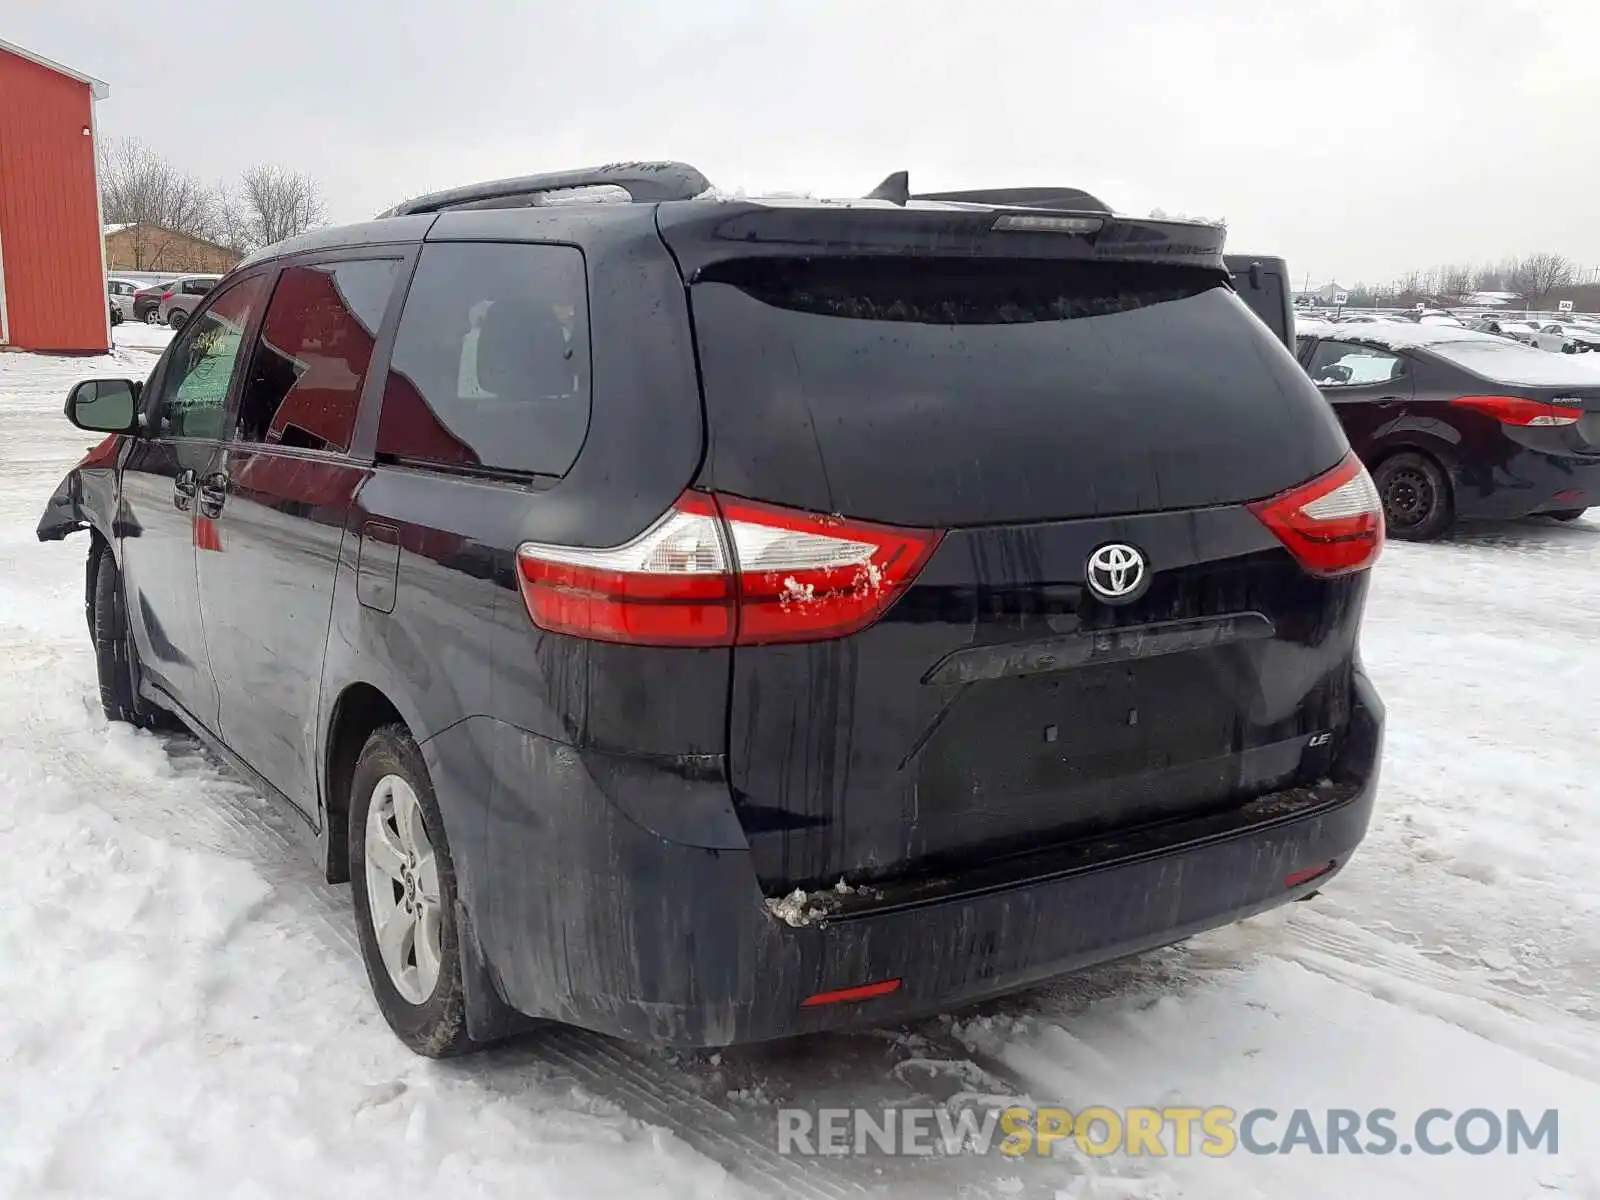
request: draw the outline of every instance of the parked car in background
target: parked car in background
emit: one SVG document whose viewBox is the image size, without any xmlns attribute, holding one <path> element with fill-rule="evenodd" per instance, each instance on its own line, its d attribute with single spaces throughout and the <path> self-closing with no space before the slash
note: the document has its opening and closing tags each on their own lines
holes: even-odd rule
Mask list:
<svg viewBox="0 0 1600 1200">
<path fill-rule="evenodd" d="M 1472 330 L 1509 338 L 1530 345 L 1535 345 L 1538 328 L 1536 324 L 1527 321 L 1490 316 L 1480 316 L 1468 321 L 1466 327 Z"/>
<path fill-rule="evenodd" d="M 107 715 L 140 723 L 171 712 L 304 825 L 330 878 L 352 882 L 355 925 L 378 1007 L 404 1043 L 425 1055 L 459 1054 L 542 1017 L 663 1045 L 724 1044 L 901 1021 L 1155 946 L 1309 895 L 1345 865 L 1366 830 L 1377 782 L 1384 712 L 1357 654 L 1362 610 L 1384 530 L 1374 486 L 1303 369 L 1233 292 L 1220 227 L 1027 206 L 1012 193 L 915 198 L 892 176 L 885 205 L 719 199 L 691 166 L 647 164 L 483 184 L 413 200 L 372 223 L 311 233 L 249 258 L 189 315 L 147 382 L 91 379 L 72 390 L 69 418 L 111 437 L 61 484 L 38 525 L 45 541 L 89 527 L 86 604 Z M 635 202 L 536 203 L 597 184 Z"/>
<path fill-rule="evenodd" d="M 1600 349 L 1600 326 L 1574 321 L 1548 322 L 1540 326 L 1533 341 L 1542 350 L 1570 354 L 1589 353 Z"/>
<path fill-rule="evenodd" d="M 217 275 L 189 275 L 171 282 L 161 296 L 157 309 L 157 323 L 168 325 L 175 329 L 181 328 L 206 295 L 214 289 L 221 277 Z"/>
<path fill-rule="evenodd" d="M 1276 337 L 1292 350 L 1294 345 L 1296 315 L 1293 307 L 1289 273 L 1285 260 L 1278 257 L 1231 254 L 1224 259 L 1235 289 L 1246 304 L 1272 331 Z"/>
<path fill-rule="evenodd" d="M 1338 328 L 1299 338 L 1299 355 L 1312 379 L 1333 406 L 1353 446 L 1371 471 L 1382 500 L 1390 534 L 1422 541 L 1440 536 L 1458 519 L 1509 519 L 1538 514 L 1572 520 L 1600 501 L 1600 361 L 1561 359 L 1508 339 L 1465 329 L 1398 322 Z"/>
<path fill-rule="evenodd" d="M 135 280 L 112 277 L 107 280 L 108 297 L 119 312 L 119 319 L 137 319 L 134 310 L 134 296 L 148 285 Z"/>
<path fill-rule="evenodd" d="M 159 324 L 159 306 L 162 298 L 170 288 L 171 279 L 153 284 L 140 286 L 134 293 L 132 299 L 132 316 L 135 321 L 150 324 Z"/>
<path fill-rule="evenodd" d="M 124 319 L 123 313 L 117 302 L 115 297 L 108 296 L 108 315 L 109 323 L 113 326 L 119 325 Z"/>
</svg>

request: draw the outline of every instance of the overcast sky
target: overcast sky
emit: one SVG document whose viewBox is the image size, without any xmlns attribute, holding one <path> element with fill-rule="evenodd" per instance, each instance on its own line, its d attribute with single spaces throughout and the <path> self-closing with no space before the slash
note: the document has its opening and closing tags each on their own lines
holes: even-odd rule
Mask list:
<svg viewBox="0 0 1600 1200">
<path fill-rule="evenodd" d="M 53 0 L 7 6 L 3 36 L 112 85 L 99 111 L 101 136 L 135 135 L 210 182 L 267 159 L 312 173 L 323 185 L 334 219 L 361 219 L 410 194 L 485 178 L 627 158 L 677 157 L 698 165 L 718 186 L 860 195 L 893 169 L 910 169 L 914 189 L 1033 184 L 1084 186 L 1124 212 L 1174 211 L 1229 220 L 1229 249 L 1285 255 L 1297 280 L 1383 281 L 1411 268 L 1549 249 L 1600 267 L 1600 0 L 966 0 L 572 0 L 194 0 L 190 3 Z"/>
</svg>

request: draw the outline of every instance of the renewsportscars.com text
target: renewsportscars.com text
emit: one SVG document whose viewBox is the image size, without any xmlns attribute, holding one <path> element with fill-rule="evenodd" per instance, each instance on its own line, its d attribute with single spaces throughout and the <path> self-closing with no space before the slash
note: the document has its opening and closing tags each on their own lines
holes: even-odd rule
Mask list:
<svg viewBox="0 0 1600 1200">
<path fill-rule="evenodd" d="M 1088 1155 L 1225 1157 L 1241 1152 L 1254 1155 L 1430 1155 L 1557 1154 L 1559 1150 L 1559 1111 L 1430 1108 L 1407 1118 L 1390 1109 L 1292 1109 L 1163 1106 L 1116 1109 L 1097 1105 L 1074 1112 L 1064 1108 L 1014 1106 L 1006 1108 L 940 1108 L 779 1110 L 777 1148 L 780 1154 L 805 1156 L 894 1155 L 1049 1155 L 1069 1145 Z"/>
</svg>

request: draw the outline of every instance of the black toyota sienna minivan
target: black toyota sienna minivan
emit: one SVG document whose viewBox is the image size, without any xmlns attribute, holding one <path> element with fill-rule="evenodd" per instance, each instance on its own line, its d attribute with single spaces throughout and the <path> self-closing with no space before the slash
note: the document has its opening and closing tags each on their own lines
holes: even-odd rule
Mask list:
<svg viewBox="0 0 1600 1200">
<path fill-rule="evenodd" d="M 63 481 L 39 524 L 41 540 L 88 529 L 87 610 L 107 717 L 149 726 L 175 720 L 300 819 L 330 881 L 349 879 L 371 986 L 391 1027 L 420 1054 L 457 1054 L 547 1018 L 659 1045 L 720 1045 L 923 1015 L 1177 939 L 1310 894 L 1345 864 L 1366 830 L 1378 774 L 1383 714 L 1357 653 L 1367 579 L 1384 537 L 1379 499 L 1317 388 L 1232 290 L 1219 228 L 1022 204 L 1003 195 L 834 202 L 721 198 L 685 165 L 638 164 L 481 184 L 415 200 L 370 223 L 308 234 L 248 258 L 199 305 L 146 381 L 86 380 L 67 399 L 70 420 L 110 436 Z"/>
</svg>

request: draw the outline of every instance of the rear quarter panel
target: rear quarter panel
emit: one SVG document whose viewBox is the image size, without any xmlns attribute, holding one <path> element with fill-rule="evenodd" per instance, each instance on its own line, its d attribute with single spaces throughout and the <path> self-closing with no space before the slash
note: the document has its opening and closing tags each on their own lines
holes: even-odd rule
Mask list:
<svg viewBox="0 0 1600 1200">
<path fill-rule="evenodd" d="M 498 479 L 377 462 L 355 498 L 339 560 L 321 701 L 324 725 L 349 687 L 367 683 L 392 699 L 428 758 L 464 898 L 475 919 L 487 915 L 488 799 L 496 793 L 516 796 L 522 822 L 552 818 L 527 781 L 500 777 L 515 768 L 495 761 L 494 739 L 471 732 L 504 724 L 529 732 L 547 746 L 657 756 L 712 755 L 720 767 L 726 738 L 727 651 L 685 655 L 595 644 L 544 633 L 532 625 L 516 583 L 515 551 L 524 540 L 599 547 L 622 544 L 660 516 L 692 480 L 702 457 L 703 423 L 682 282 L 647 210 L 588 225 L 538 210 L 446 213 L 434 224 L 429 241 L 564 241 L 581 231 L 589 289 L 592 405 L 588 436 L 576 462 L 562 479 Z M 379 405 L 363 411 L 354 452 L 372 458 Z M 386 332 L 373 371 L 386 375 L 394 332 Z M 441 737 L 459 725 L 472 736 Z"/>
</svg>

